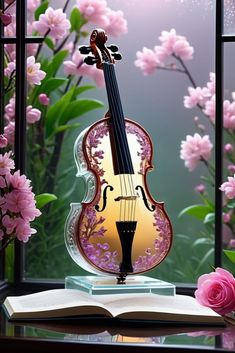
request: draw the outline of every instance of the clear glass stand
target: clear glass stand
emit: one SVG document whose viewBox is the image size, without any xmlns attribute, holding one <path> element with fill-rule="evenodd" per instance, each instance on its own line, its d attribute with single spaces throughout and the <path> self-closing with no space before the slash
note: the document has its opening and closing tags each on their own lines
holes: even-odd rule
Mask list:
<svg viewBox="0 0 235 353">
<path fill-rule="evenodd" d="M 74 289 L 81 290 L 88 293 L 92 295 L 130 293 L 152 293 L 156 294 L 174 296 L 175 294 L 175 285 L 161 280 L 145 276 L 130 276 L 126 278 L 125 284 L 117 284 L 117 280 L 115 277 L 107 276 L 67 276 L 65 279 L 65 289 Z"/>
</svg>

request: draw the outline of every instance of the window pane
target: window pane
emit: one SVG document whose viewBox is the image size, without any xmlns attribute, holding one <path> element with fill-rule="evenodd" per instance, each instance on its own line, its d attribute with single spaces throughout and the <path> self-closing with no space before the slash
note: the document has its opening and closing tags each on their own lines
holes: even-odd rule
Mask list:
<svg viewBox="0 0 235 353">
<path fill-rule="evenodd" d="M 223 1 L 224 11 L 224 33 L 227 34 L 234 34 L 235 32 L 235 1 L 233 0 L 225 0 Z"/>
<path fill-rule="evenodd" d="M 159 267 L 153 270 L 150 274 L 168 281 L 185 282 L 194 282 L 199 274 L 210 271 L 213 260 L 213 249 L 214 235 L 213 226 L 214 198 L 213 183 L 214 179 L 212 143 L 214 145 L 214 130 L 213 113 L 209 108 L 213 109 L 214 77 L 210 72 L 214 72 L 214 7 L 209 1 L 205 9 L 205 1 L 175 1 L 171 0 L 159 2 L 149 0 L 147 5 L 136 0 L 125 2 L 118 0 L 107 3 L 115 11 L 121 9 L 128 23 L 128 33 L 117 38 L 109 37 L 109 43 L 118 43 L 124 60 L 117 64 L 116 68 L 123 108 L 126 115 L 140 124 L 150 133 L 154 148 L 154 156 L 153 163 L 155 170 L 148 174 L 147 181 L 150 194 L 158 201 L 163 200 L 174 229 L 174 242 L 170 254 Z M 74 177 L 77 171 L 73 159 L 73 143 L 82 130 L 102 117 L 107 110 L 106 91 L 102 88 L 84 92 L 79 98 L 99 99 L 105 103 L 106 108 L 92 111 L 68 123 L 81 123 L 76 129 L 62 130 L 57 122 L 52 122 L 61 114 L 62 104 L 53 116 L 51 109 L 68 90 L 67 82 L 49 94 L 50 106 L 42 105 L 38 100 L 39 93 L 45 93 L 40 87 L 33 95 L 33 106 L 42 111 L 41 119 L 28 127 L 27 173 L 32 180 L 35 193 L 54 193 L 58 198 L 42 209 L 42 215 L 35 224 L 39 232 L 31 239 L 26 248 L 26 264 L 25 273 L 26 277 L 41 278 L 64 278 L 64 276 L 85 273 L 70 258 L 65 248 L 63 236 L 63 229 L 71 202 L 79 202 L 84 194 L 84 180 Z M 187 135 L 193 136 L 194 147 L 198 138 L 206 149 L 203 153 L 204 162 L 185 152 L 182 157 L 187 160 L 188 167 L 184 167 L 184 161 L 180 159 L 180 149 L 181 141 L 185 141 Z M 137 51 L 142 51 L 144 47 L 158 52 L 157 69 L 149 67 L 146 76 L 134 63 Z M 169 38 L 163 34 L 162 43 L 158 39 L 162 31 L 170 32 L 170 36 L 178 43 L 160 55 L 159 46 L 170 45 Z M 39 58 L 47 56 L 49 61 L 41 67 L 48 68 L 53 57 L 52 50 L 47 48 L 41 51 Z M 200 205 L 193 208 L 179 217 L 182 210 L 193 205 Z M 66 78 L 62 68 L 56 76 Z M 79 86 L 92 82 L 83 78 Z M 188 92 L 188 86 L 202 87 Z M 183 107 L 184 96 L 188 96 L 185 103 L 190 109 Z M 144 20 L 147 26 L 139 26 Z M 177 58 L 170 56 L 173 50 Z M 63 60 L 71 60 L 69 55 Z M 183 38 L 176 36 L 185 36 L 188 42 Z M 83 42 L 89 43 L 87 37 Z M 203 222 L 206 216 L 206 226 Z M 56 42 L 57 49 L 60 42 Z M 199 185 L 195 193 L 194 188 Z M 51 47 L 53 42 L 48 42 Z"/>
<path fill-rule="evenodd" d="M 235 43 L 226 43 L 224 46 L 224 115 L 224 143 L 225 147 L 224 158 L 224 176 L 223 178 L 224 182 L 228 182 L 228 177 L 233 177 L 235 173 L 234 156 L 234 127 L 233 115 L 232 110 L 235 104 L 234 101 L 235 100 L 234 93 L 234 84 L 235 76 L 234 71 L 232 67 L 233 58 L 235 57 Z M 234 217 L 234 199 L 233 194 L 228 193 L 228 188 L 226 187 L 223 192 L 224 196 L 224 210 L 223 218 L 224 222 L 223 227 L 223 241 L 224 249 L 231 251 L 235 251 L 235 240 Z M 224 256 L 224 266 L 231 270 L 231 272 L 234 272 L 234 264 L 228 260 L 227 256 Z"/>
</svg>

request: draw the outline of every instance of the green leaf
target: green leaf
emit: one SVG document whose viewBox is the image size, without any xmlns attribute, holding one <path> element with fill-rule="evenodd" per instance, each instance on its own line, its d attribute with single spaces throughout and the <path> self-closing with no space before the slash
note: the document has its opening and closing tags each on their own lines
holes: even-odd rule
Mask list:
<svg viewBox="0 0 235 353">
<path fill-rule="evenodd" d="M 78 100 L 71 102 L 67 108 L 61 115 L 61 117 L 59 121 L 59 125 L 61 125 L 65 124 L 69 121 L 82 115 L 92 110 L 103 107 L 104 106 L 102 102 L 94 99 L 78 99 Z"/>
<path fill-rule="evenodd" d="M 45 12 L 47 9 L 49 5 L 49 1 L 43 1 L 41 5 L 36 9 L 35 14 L 35 18 L 36 22 L 38 20 L 40 15 L 44 13 L 45 13 Z"/>
<path fill-rule="evenodd" d="M 234 263 L 235 263 L 235 251 L 231 250 L 225 250 L 223 251 L 225 254 L 229 259 L 230 260 Z"/>
<path fill-rule="evenodd" d="M 235 208 L 235 202 L 231 202 L 227 204 L 227 207 L 232 209 Z"/>
<path fill-rule="evenodd" d="M 195 241 L 193 243 L 192 247 L 195 247 L 199 245 L 212 245 L 214 243 L 213 240 L 212 240 L 208 238 L 200 238 Z"/>
<path fill-rule="evenodd" d="M 82 86 L 76 87 L 75 92 L 76 96 L 79 95 L 84 92 L 88 90 L 96 88 L 96 86 L 92 85 L 86 85 Z"/>
<path fill-rule="evenodd" d="M 58 88 L 65 83 L 69 81 L 68 80 L 64 78 L 57 78 L 51 77 L 53 78 L 49 78 L 42 86 L 41 92 L 42 90 L 45 93 L 50 94 L 50 93 Z"/>
<path fill-rule="evenodd" d="M 42 194 L 40 194 L 35 197 L 36 199 L 36 206 L 38 209 L 42 209 L 44 206 L 53 201 L 57 199 L 57 198 L 54 194 L 44 193 Z"/>
<path fill-rule="evenodd" d="M 213 223 L 215 222 L 215 213 L 208 213 L 205 217 L 203 222 L 204 224 Z"/>
<path fill-rule="evenodd" d="M 78 123 L 74 123 L 76 124 L 66 125 L 61 125 L 56 128 L 54 132 L 55 133 L 62 132 L 60 131 L 65 131 L 70 129 L 74 129 L 80 126 L 82 124 Z"/>
<path fill-rule="evenodd" d="M 195 268 L 195 273 L 198 273 L 199 269 L 205 264 L 212 255 L 214 253 L 214 249 L 212 246 L 212 248 L 208 250 L 202 259 L 199 263 L 196 269 Z"/>
<path fill-rule="evenodd" d="M 54 43 L 50 37 L 46 37 L 44 40 L 45 43 L 48 47 L 50 49 L 53 51 L 55 48 L 55 47 Z"/>
<path fill-rule="evenodd" d="M 47 115 L 45 121 L 46 138 L 47 137 L 48 137 L 52 134 L 55 129 L 56 122 L 60 120 L 61 116 L 67 108 L 74 96 L 75 86 L 74 86 L 63 96 L 53 105 L 48 109 Z"/>
<path fill-rule="evenodd" d="M 71 28 L 70 31 L 77 31 L 75 32 L 79 33 L 80 29 L 85 23 L 86 22 L 82 16 L 78 8 L 76 7 L 75 6 L 71 12 L 70 17 Z"/>
<path fill-rule="evenodd" d="M 213 212 L 213 208 L 207 205 L 193 205 L 186 208 L 181 211 L 178 217 L 180 217 L 183 215 L 187 214 L 192 216 L 200 220 L 204 220 L 207 214 Z"/>
<path fill-rule="evenodd" d="M 46 72 L 47 70 L 47 76 L 45 77 L 49 78 L 55 76 L 58 70 L 64 61 L 64 60 L 68 54 L 68 51 L 66 50 L 62 50 L 53 56 L 53 57 L 50 63 L 49 63 Z"/>
</svg>

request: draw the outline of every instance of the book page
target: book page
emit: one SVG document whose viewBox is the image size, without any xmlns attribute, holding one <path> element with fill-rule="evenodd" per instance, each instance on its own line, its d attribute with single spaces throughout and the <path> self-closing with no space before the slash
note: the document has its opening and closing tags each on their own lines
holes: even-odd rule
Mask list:
<svg viewBox="0 0 235 353">
<path fill-rule="evenodd" d="M 52 312 L 57 311 L 61 309 L 66 309 L 78 307 L 86 307 L 90 306 L 94 308 L 90 311 L 95 314 L 96 310 L 95 311 L 94 307 L 106 308 L 102 303 L 98 303 L 94 298 L 85 293 L 76 290 L 68 289 L 55 289 L 32 294 L 23 296 L 16 296 L 7 298 L 4 303 L 10 315 L 13 313 L 25 313 L 48 312 Z M 71 312 L 71 310 L 68 311 Z M 90 314 L 90 312 L 87 313 Z"/>
<path fill-rule="evenodd" d="M 141 313 L 142 318 L 156 319 L 158 317 L 162 319 L 171 320 L 175 317 L 176 320 L 178 320 L 177 316 L 181 317 L 182 320 L 188 316 L 189 318 L 195 317 L 195 320 L 201 321 L 203 317 L 208 318 L 209 316 L 213 320 L 223 321 L 220 316 L 211 309 L 200 305 L 195 298 L 181 295 L 169 296 L 163 296 L 155 294 L 148 293 L 144 294 L 131 294 L 133 295 L 123 294 L 118 296 L 110 295 L 99 299 L 99 301 L 106 305 L 106 306 L 113 316 L 118 316 L 124 318 L 138 318 L 129 313 Z M 162 315 L 150 315 L 150 313 L 158 313 Z"/>
</svg>

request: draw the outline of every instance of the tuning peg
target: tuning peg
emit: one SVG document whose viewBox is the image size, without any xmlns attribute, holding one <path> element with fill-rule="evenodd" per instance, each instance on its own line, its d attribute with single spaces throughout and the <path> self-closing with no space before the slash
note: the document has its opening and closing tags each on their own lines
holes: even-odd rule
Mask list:
<svg viewBox="0 0 235 353">
<path fill-rule="evenodd" d="M 79 49 L 80 53 L 83 54 L 89 54 L 91 51 L 91 47 L 89 46 L 80 46 Z"/>
<path fill-rule="evenodd" d="M 84 60 L 84 62 L 88 65 L 92 65 L 96 63 L 97 63 L 97 59 L 95 57 L 91 56 L 87 56 Z"/>
<path fill-rule="evenodd" d="M 114 53 L 118 51 L 118 47 L 115 45 L 111 45 L 107 47 L 110 51 Z"/>
<path fill-rule="evenodd" d="M 113 58 L 116 60 L 121 60 L 122 58 L 121 54 L 119 53 L 116 53 L 112 54 Z"/>
</svg>

